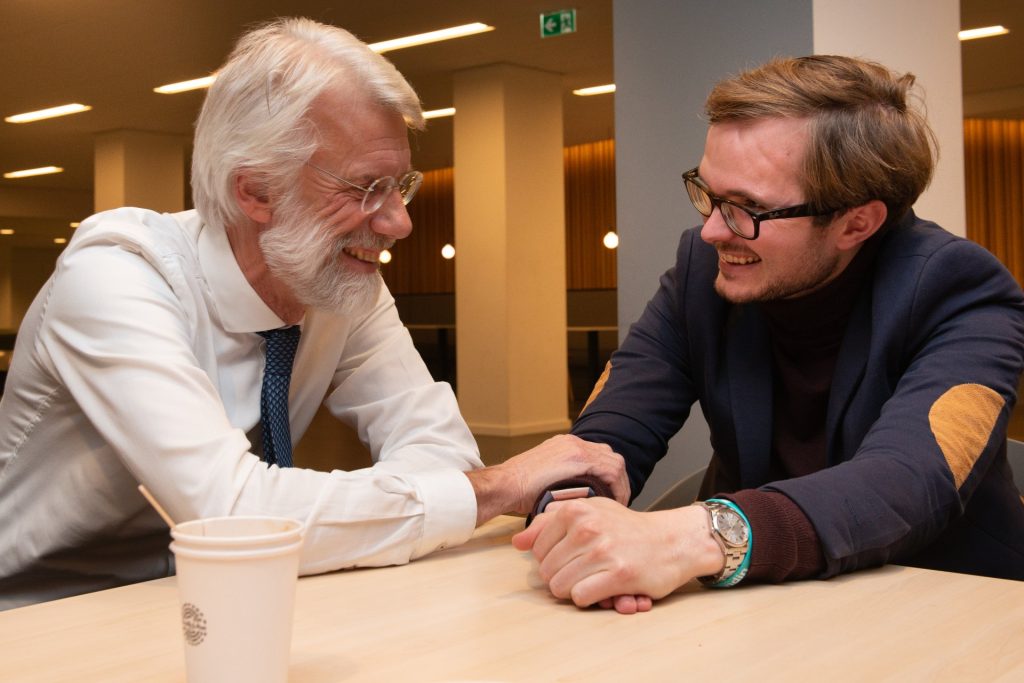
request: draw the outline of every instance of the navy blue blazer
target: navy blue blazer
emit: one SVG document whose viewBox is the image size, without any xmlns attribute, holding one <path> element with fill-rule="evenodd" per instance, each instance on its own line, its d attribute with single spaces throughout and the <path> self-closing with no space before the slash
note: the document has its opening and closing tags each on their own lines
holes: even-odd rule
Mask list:
<svg viewBox="0 0 1024 683">
<path fill-rule="evenodd" d="M 772 362 L 768 329 L 758 304 L 731 305 L 715 293 L 713 283 L 718 270 L 716 249 L 702 242 L 697 228 L 682 233 L 675 266 L 662 276 L 659 288 L 611 361 L 571 432 L 587 440 L 607 443 L 624 457 L 635 496 L 698 401 L 710 427 L 713 456 L 704 490 L 723 492 L 753 488 L 784 493 L 807 515 L 818 535 L 826 558 L 825 576 L 890 562 L 1024 580 L 1024 503 L 1015 487 L 1005 454 L 1006 431 L 1024 361 L 1024 293 L 1004 267 L 986 250 L 910 213 L 884 236 L 869 284 L 858 298 L 840 349 L 827 407 L 827 468 L 809 475 L 781 481 L 768 481 L 772 436 Z"/>
</svg>

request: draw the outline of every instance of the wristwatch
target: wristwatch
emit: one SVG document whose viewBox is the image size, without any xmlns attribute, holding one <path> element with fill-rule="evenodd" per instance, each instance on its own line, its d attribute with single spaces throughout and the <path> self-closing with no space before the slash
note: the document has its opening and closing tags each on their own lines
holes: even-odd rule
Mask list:
<svg viewBox="0 0 1024 683">
<path fill-rule="evenodd" d="M 527 516 L 525 525 L 528 527 L 536 516 L 544 512 L 549 503 L 577 498 L 588 498 L 598 495 L 592 486 L 583 485 L 573 487 L 549 489 L 545 491 L 535 504 L 532 512 Z"/>
<path fill-rule="evenodd" d="M 738 507 L 728 501 L 717 499 L 711 499 L 695 503 L 706 509 L 708 514 L 712 537 L 721 548 L 725 557 L 725 565 L 718 575 L 698 577 L 701 583 L 715 587 L 728 587 L 737 584 L 745 575 L 749 567 L 749 552 L 751 537 L 749 523 Z"/>
</svg>

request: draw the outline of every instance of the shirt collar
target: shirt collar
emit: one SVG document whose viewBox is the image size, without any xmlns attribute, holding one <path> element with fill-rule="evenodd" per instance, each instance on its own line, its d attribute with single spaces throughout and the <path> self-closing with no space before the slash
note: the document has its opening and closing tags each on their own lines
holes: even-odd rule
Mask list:
<svg viewBox="0 0 1024 683">
<path fill-rule="evenodd" d="M 270 309 L 245 278 L 233 254 L 225 231 L 204 224 L 199 232 L 198 249 L 200 265 L 209 289 L 211 298 L 225 330 L 231 333 L 260 331 L 282 327 L 286 324 Z"/>
</svg>

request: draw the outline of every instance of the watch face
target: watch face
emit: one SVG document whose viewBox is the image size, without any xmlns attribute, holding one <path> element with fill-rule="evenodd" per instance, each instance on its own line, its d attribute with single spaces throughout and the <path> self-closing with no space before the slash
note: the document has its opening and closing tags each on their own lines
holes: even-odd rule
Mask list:
<svg viewBox="0 0 1024 683">
<path fill-rule="evenodd" d="M 717 529 L 724 541 L 733 546 L 739 546 L 747 543 L 749 535 L 749 531 L 747 526 L 736 512 L 728 508 L 723 510 L 717 510 L 715 517 Z"/>
</svg>

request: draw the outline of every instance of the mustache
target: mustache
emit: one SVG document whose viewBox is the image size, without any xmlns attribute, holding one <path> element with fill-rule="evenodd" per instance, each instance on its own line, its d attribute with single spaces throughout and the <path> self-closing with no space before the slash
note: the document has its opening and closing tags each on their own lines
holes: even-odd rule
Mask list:
<svg viewBox="0 0 1024 683">
<path fill-rule="evenodd" d="M 341 235 L 333 240 L 333 248 L 336 253 L 346 248 L 354 248 L 380 251 L 391 248 L 395 243 L 394 239 L 374 233 L 368 230 L 359 230 L 361 231 Z"/>
</svg>

